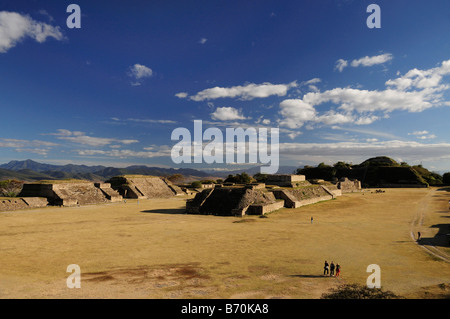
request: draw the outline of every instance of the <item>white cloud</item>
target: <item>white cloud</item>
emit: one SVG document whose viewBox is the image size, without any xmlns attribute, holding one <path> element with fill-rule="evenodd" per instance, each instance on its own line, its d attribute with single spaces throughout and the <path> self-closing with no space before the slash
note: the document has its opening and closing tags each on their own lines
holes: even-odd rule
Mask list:
<svg viewBox="0 0 450 319">
<path fill-rule="evenodd" d="M 355 124 L 360 125 L 366 125 L 370 124 L 379 119 L 379 117 L 374 115 L 371 116 L 361 117 L 356 120 L 355 123 Z"/>
<path fill-rule="evenodd" d="M 429 133 L 427 130 L 422 130 L 424 131 L 415 131 L 411 133 L 408 133 L 408 135 L 425 135 Z"/>
<path fill-rule="evenodd" d="M 296 128 L 300 128 L 305 122 L 313 120 L 316 116 L 316 111 L 313 106 L 299 99 L 288 99 L 281 102 L 280 105 L 281 110 L 280 113 L 284 118 L 284 119 L 280 121 L 280 125 L 282 125 L 292 129 Z"/>
<path fill-rule="evenodd" d="M 204 38 L 201 38 L 199 41 L 200 44 L 205 44 L 206 43 L 208 39 Z"/>
<path fill-rule="evenodd" d="M 283 156 L 292 156 L 299 160 L 303 158 L 314 156 L 322 159 L 327 158 L 337 159 L 344 157 L 348 159 L 354 157 L 366 158 L 375 156 L 386 155 L 393 157 L 398 157 L 404 160 L 425 160 L 450 159 L 450 143 L 444 143 L 426 144 L 413 141 L 403 141 L 397 140 L 381 141 L 369 140 L 366 142 L 349 142 L 327 143 L 280 143 L 280 154 Z"/>
<path fill-rule="evenodd" d="M 340 59 L 336 61 L 335 70 L 337 70 L 340 72 L 349 65 L 353 67 L 365 66 L 366 67 L 385 63 L 393 59 L 393 58 L 392 54 L 388 53 L 384 54 L 383 54 L 371 57 L 367 56 L 357 59 L 354 60 L 349 63 L 347 60 L 341 59 Z"/>
<path fill-rule="evenodd" d="M 302 82 L 302 84 L 307 85 L 316 84 L 321 82 L 321 79 L 319 78 L 314 78 L 305 82 Z"/>
<path fill-rule="evenodd" d="M 340 59 L 336 61 L 335 70 L 339 70 L 339 72 L 342 72 L 344 68 L 348 66 L 348 61 L 347 61 L 343 59 Z"/>
<path fill-rule="evenodd" d="M 156 148 L 154 147 L 150 147 L 144 148 L 144 151 L 124 150 L 120 149 L 104 150 L 90 150 L 92 149 L 84 150 L 77 150 L 78 155 L 83 156 L 100 156 L 120 158 L 124 159 L 125 158 L 147 158 L 162 157 L 166 157 L 171 155 L 171 148 L 166 145 L 161 145 Z"/>
<path fill-rule="evenodd" d="M 240 111 L 232 107 L 219 107 L 212 113 L 211 114 L 211 118 L 214 120 L 226 121 L 235 120 L 243 120 L 247 118 L 241 114 Z"/>
<path fill-rule="evenodd" d="M 48 154 L 49 150 L 48 149 L 32 148 L 34 149 L 26 148 L 23 149 L 21 148 L 17 149 L 15 149 L 16 152 L 23 153 L 32 153 L 40 155 L 45 156 Z"/>
<path fill-rule="evenodd" d="M 59 129 L 57 133 L 50 133 L 49 135 L 57 136 L 58 139 L 62 140 L 66 140 L 75 143 L 85 145 L 94 146 L 98 147 L 99 146 L 104 146 L 115 143 L 124 144 L 126 145 L 140 142 L 138 140 L 126 139 L 107 138 L 93 137 L 87 135 L 83 132 L 75 131 L 71 131 L 63 129 Z"/>
<path fill-rule="evenodd" d="M 132 66 L 130 66 L 128 72 L 128 76 L 134 79 L 136 81 L 131 83 L 132 86 L 140 86 L 141 84 L 141 80 L 147 78 L 152 77 L 153 73 L 152 69 L 144 65 L 140 64 L 136 64 Z"/>
<path fill-rule="evenodd" d="M 9 148 L 13 148 L 17 152 L 21 152 L 32 153 L 46 156 L 52 147 L 59 145 L 51 142 L 36 140 L 28 140 L 14 139 L 0 138 L 0 147 Z"/>
<path fill-rule="evenodd" d="M 404 76 L 386 82 L 387 89 L 381 90 L 370 90 L 356 89 L 351 87 L 330 89 L 323 92 L 308 92 L 300 99 L 292 99 L 283 101 L 280 105 L 280 114 L 284 117 L 279 123 L 289 128 L 301 127 L 306 122 L 313 122 L 333 125 L 353 122 L 357 125 L 368 125 L 381 118 L 388 118 L 391 111 L 421 112 L 427 109 L 448 104 L 444 99 L 443 91 L 450 89 L 450 85 L 442 84 L 443 76 L 450 74 L 450 60 L 442 62 L 440 66 L 427 70 L 421 70 L 413 69 Z M 315 107 L 326 103 L 331 103 L 337 105 L 336 111 L 332 110 L 320 115 L 316 111 Z"/>
<path fill-rule="evenodd" d="M 49 22 L 54 22 L 55 20 L 46 10 L 42 9 L 38 11 L 38 13 L 44 16 L 48 19 Z"/>
<path fill-rule="evenodd" d="M 433 139 L 437 137 L 437 136 L 433 134 L 428 134 L 430 133 L 426 130 L 422 130 L 424 131 L 415 131 L 411 133 L 408 133 L 408 135 L 412 135 L 417 137 L 416 138 L 423 140 L 429 139 Z"/>
<path fill-rule="evenodd" d="M 140 119 L 130 118 L 126 120 L 128 121 L 135 122 L 147 123 L 154 124 L 177 124 L 178 122 L 171 120 L 165 120 L 147 119 Z"/>
<path fill-rule="evenodd" d="M 336 113 L 335 111 L 331 110 L 324 114 L 316 117 L 314 121 L 323 123 L 327 125 L 331 125 L 342 124 L 350 123 L 354 121 L 354 117 L 352 115 L 348 114 Z"/>
<path fill-rule="evenodd" d="M 60 28 L 41 22 L 34 20 L 27 15 L 22 15 L 16 12 L 0 11 L 0 53 L 5 53 L 27 37 L 31 38 L 40 43 L 45 42 L 49 37 L 58 40 L 63 40 L 64 38 Z"/>
<path fill-rule="evenodd" d="M 407 72 L 405 75 L 392 80 L 387 80 L 386 85 L 400 91 L 403 91 L 413 89 L 433 89 L 444 90 L 450 87 L 447 85 L 439 85 L 443 77 L 450 74 L 450 60 L 442 62 L 440 66 L 426 70 L 419 70 L 415 68 Z"/>
<path fill-rule="evenodd" d="M 287 133 L 287 135 L 288 137 L 293 140 L 294 139 L 299 135 L 303 134 L 302 133 L 298 131 L 293 131 L 289 133 Z"/>
<path fill-rule="evenodd" d="M 365 66 L 366 67 L 385 63 L 393 59 L 393 58 L 392 54 L 388 53 L 384 54 L 370 57 L 368 56 L 355 60 L 352 61 L 350 65 L 353 67 Z"/>
<path fill-rule="evenodd" d="M 265 98 L 274 95 L 281 96 L 285 96 L 290 88 L 298 86 L 295 81 L 288 84 L 275 84 L 267 83 L 257 84 L 251 83 L 244 86 L 235 86 L 227 88 L 223 87 L 216 87 L 204 90 L 199 92 L 195 95 L 190 97 L 191 100 L 196 101 L 201 101 L 214 99 L 221 98 L 239 98 L 242 100 L 251 100 L 255 98 Z"/>
<path fill-rule="evenodd" d="M 181 99 L 187 98 L 188 97 L 188 93 L 186 92 L 178 92 L 180 93 L 176 93 L 175 96 Z"/>
</svg>

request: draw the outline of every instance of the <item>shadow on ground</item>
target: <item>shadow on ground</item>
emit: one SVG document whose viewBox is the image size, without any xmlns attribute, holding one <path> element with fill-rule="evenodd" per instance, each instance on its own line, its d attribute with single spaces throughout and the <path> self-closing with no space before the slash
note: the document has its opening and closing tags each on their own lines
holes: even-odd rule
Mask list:
<svg viewBox="0 0 450 319">
<path fill-rule="evenodd" d="M 153 210 L 145 210 L 141 211 L 141 213 L 145 213 L 162 214 L 184 214 L 186 213 L 185 209 L 155 209 Z"/>
<path fill-rule="evenodd" d="M 328 275 L 290 275 L 290 277 L 308 278 L 322 278 L 331 277 Z"/>
<path fill-rule="evenodd" d="M 422 238 L 416 242 L 421 245 L 428 245 L 444 247 L 450 247 L 450 224 L 438 224 L 436 225 L 432 225 L 431 228 L 439 228 L 439 231 L 434 237 Z"/>
</svg>

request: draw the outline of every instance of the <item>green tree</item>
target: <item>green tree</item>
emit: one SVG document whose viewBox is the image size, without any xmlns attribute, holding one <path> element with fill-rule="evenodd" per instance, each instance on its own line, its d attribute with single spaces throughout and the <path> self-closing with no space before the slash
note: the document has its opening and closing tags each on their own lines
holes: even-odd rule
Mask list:
<svg viewBox="0 0 450 319">
<path fill-rule="evenodd" d="M 450 185 L 450 172 L 446 172 L 448 173 L 444 173 L 443 176 L 443 183 L 446 185 Z"/>
<path fill-rule="evenodd" d="M 252 177 L 247 174 L 248 173 L 243 172 L 243 173 L 235 175 L 229 175 L 225 181 L 225 182 L 229 183 L 246 184 L 250 183 L 253 181 Z"/>
<path fill-rule="evenodd" d="M 339 169 L 347 169 L 351 168 L 352 164 L 341 161 L 339 161 L 333 165 L 334 168 Z"/>
<path fill-rule="evenodd" d="M 252 177 L 258 182 L 260 182 L 265 183 L 267 180 L 268 175 L 267 174 L 257 173 Z"/>
<path fill-rule="evenodd" d="M 202 186 L 202 185 L 201 181 L 195 181 L 191 183 L 191 187 L 196 188 L 201 188 Z"/>
</svg>

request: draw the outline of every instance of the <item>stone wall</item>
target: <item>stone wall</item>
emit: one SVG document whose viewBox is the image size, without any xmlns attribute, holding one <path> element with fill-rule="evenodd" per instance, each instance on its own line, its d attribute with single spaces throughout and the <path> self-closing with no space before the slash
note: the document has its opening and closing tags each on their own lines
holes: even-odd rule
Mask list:
<svg viewBox="0 0 450 319">
<path fill-rule="evenodd" d="M 282 208 L 284 207 L 284 201 L 282 200 L 275 201 L 277 202 L 266 204 L 258 204 L 250 205 L 246 212 L 247 215 L 263 215 Z"/>
<path fill-rule="evenodd" d="M 19 210 L 33 208 L 37 208 L 44 207 L 48 205 L 48 202 L 46 198 L 30 197 L 28 198 L 0 198 L 0 212 L 9 211 Z"/>
<path fill-rule="evenodd" d="M 19 196 L 24 198 L 29 197 L 45 197 L 50 205 L 63 206 L 70 206 L 94 204 L 104 203 L 121 200 L 120 195 L 109 187 L 109 184 L 101 183 L 96 184 L 86 181 L 66 181 L 68 182 L 60 181 L 48 181 L 44 183 L 40 183 L 24 184 L 21 192 Z"/>
<path fill-rule="evenodd" d="M 304 185 L 306 181 L 304 175 L 268 175 L 267 177 L 266 184 L 269 185 L 274 185 L 286 187 L 294 187 L 302 185 Z"/>
<path fill-rule="evenodd" d="M 251 205 L 263 205 L 272 204 L 276 202 L 274 194 L 265 190 L 242 187 L 216 187 L 218 188 L 204 190 L 196 195 L 194 199 L 188 200 L 186 204 L 186 211 L 189 213 L 218 215 L 225 216 L 244 216 Z"/>
<path fill-rule="evenodd" d="M 125 175 L 111 178 L 107 183 L 110 183 L 112 188 L 125 198 L 135 198 L 139 199 L 152 198 L 167 198 L 182 194 L 181 189 L 175 185 L 171 184 L 170 182 L 159 177 L 136 175 Z"/>
<path fill-rule="evenodd" d="M 112 202 L 118 202 L 123 200 L 123 197 L 116 191 L 111 188 L 111 184 L 109 183 L 95 183 L 94 185 L 102 191 L 106 198 Z"/>
<path fill-rule="evenodd" d="M 339 189 L 343 192 L 341 193 L 346 193 L 360 191 L 361 189 L 361 182 L 358 180 L 350 180 L 347 178 L 341 178 L 337 183 L 336 185 L 338 189 Z"/>
<path fill-rule="evenodd" d="M 271 190 L 277 199 L 285 200 L 285 207 L 290 208 L 296 208 L 318 202 L 318 201 L 329 200 L 335 198 L 339 196 L 339 192 L 330 189 L 321 185 L 316 185 L 312 186 L 295 188 L 283 188 Z"/>
</svg>

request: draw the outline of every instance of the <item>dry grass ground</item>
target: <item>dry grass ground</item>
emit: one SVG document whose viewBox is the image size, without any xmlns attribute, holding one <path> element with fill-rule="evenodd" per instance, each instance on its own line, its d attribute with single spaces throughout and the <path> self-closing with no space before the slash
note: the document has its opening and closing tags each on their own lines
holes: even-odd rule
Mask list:
<svg viewBox="0 0 450 319">
<path fill-rule="evenodd" d="M 344 283 L 365 284 L 368 276 L 366 269 L 369 264 L 378 264 L 381 268 L 381 287 L 410 298 L 449 297 L 450 264 L 430 254 L 423 246 L 428 246 L 445 256 L 450 250 L 443 245 L 442 235 L 450 221 L 449 201 L 450 192 L 436 189 L 387 189 L 385 193 L 375 194 L 371 192 L 347 194 L 337 199 L 295 209 L 283 209 L 270 214 L 268 218 L 248 217 L 242 218 L 188 215 L 184 214 L 185 197 L 156 200 L 129 200 L 120 203 L 68 208 L 52 208 L 0 213 L 0 298 L 318 298 L 330 289 Z M 81 266 L 81 289 L 68 289 L 66 285 L 66 267 L 72 263 Z M 338 262 L 342 267 L 341 278 L 322 277 L 323 260 Z M 423 232 L 420 245 L 411 238 L 411 230 Z M 314 223 L 309 222 L 312 215 Z"/>
</svg>

